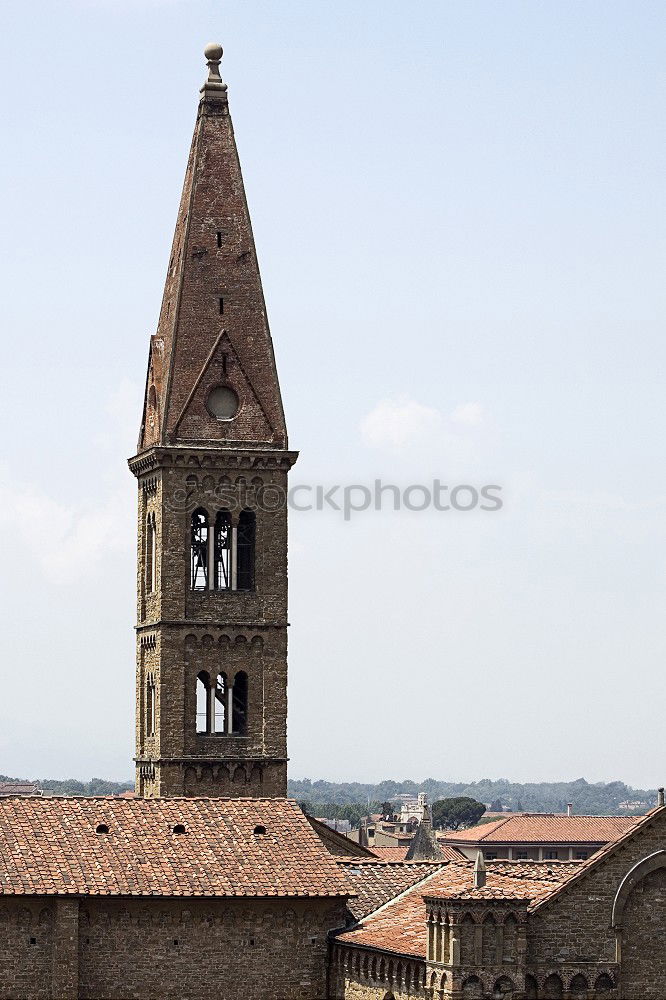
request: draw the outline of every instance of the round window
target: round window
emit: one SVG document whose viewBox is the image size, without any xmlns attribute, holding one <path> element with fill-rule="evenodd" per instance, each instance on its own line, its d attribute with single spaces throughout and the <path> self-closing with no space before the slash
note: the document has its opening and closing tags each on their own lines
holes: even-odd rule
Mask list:
<svg viewBox="0 0 666 1000">
<path fill-rule="evenodd" d="M 230 388 L 226 386 L 217 386 L 212 389 L 208 395 L 206 403 L 209 412 L 215 417 L 220 420 L 232 420 L 236 415 L 239 408 L 239 400 L 237 394 Z"/>
</svg>

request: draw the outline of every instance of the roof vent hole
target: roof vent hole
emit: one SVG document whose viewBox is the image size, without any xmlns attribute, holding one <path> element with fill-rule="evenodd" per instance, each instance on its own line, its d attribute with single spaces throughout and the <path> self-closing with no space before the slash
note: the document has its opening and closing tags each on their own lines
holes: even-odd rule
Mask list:
<svg viewBox="0 0 666 1000">
<path fill-rule="evenodd" d="M 262 825 L 256 825 L 253 831 L 254 835 L 258 836 L 261 835 L 265 835 L 267 831 L 266 832 L 266 827 Z"/>
<path fill-rule="evenodd" d="M 96 826 L 96 834 L 109 834 L 109 828 L 107 824 L 101 823 Z"/>
<path fill-rule="evenodd" d="M 179 823 L 173 826 L 172 832 L 175 834 L 186 834 L 186 829 L 185 825 Z"/>
</svg>

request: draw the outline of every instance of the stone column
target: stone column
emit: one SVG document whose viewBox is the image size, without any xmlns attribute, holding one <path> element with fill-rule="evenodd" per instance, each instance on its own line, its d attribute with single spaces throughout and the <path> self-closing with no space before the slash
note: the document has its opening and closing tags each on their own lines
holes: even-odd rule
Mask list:
<svg viewBox="0 0 666 1000">
<path fill-rule="evenodd" d="M 450 943 L 449 964 L 452 966 L 460 966 L 460 926 L 456 919 L 456 921 L 450 925 Z"/>
<path fill-rule="evenodd" d="M 52 962 L 52 996 L 58 1000 L 77 1000 L 79 980 L 78 958 L 79 952 L 79 899 L 57 898 L 55 906 L 55 917 Z"/>
<path fill-rule="evenodd" d="M 208 590 L 215 590 L 215 518 L 209 517 L 208 529 L 207 550 Z"/>
<path fill-rule="evenodd" d="M 233 730 L 233 682 L 230 675 L 227 678 L 225 696 L 226 700 L 225 715 L 225 733 L 232 734 Z"/>
<path fill-rule="evenodd" d="M 436 933 L 434 916 L 431 912 L 428 916 L 427 927 L 428 925 L 428 934 L 427 959 L 429 961 L 436 961 L 436 954 L 435 935 Z"/>
<path fill-rule="evenodd" d="M 216 686 L 217 680 L 214 674 L 209 679 L 209 683 L 206 692 L 206 732 L 210 734 L 215 732 L 215 714 Z"/>
<path fill-rule="evenodd" d="M 231 531 L 231 548 L 230 552 L 231 574 L 231 589 L 235 591 L 237 587 L 237 534 L 238 530 L 236 521 L 234 517 L 234 522 Z"/>
</svg>

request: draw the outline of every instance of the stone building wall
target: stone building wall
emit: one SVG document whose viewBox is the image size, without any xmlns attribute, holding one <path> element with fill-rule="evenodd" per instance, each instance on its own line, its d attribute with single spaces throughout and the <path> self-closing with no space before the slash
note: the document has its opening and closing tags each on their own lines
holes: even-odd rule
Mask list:
<svg viewBox="0 0 666 1000">
<path fill-rule="evenodd" d="M 17 1000 L 22 997 L 28 1000 L 50 1000 L 51 986 L 54 939 L 55 906 L 52 900 L 13 900 L 0 900 L 0 999 L 5 1000 Z"/>
<path fill-rule="evenodd" d="M 628 997 L 666 996 L 666 868 L 658 868 L 640 881 L 630 895 L 622 918 L 622 954 L 621 973 L 623 993 Z"/>
<path fill-rule="evenodd" d="M 631 870 L 643 860 L 666 848 L 666 819 L 663 810 L 600 864 L 575 881 L 558 896 L 538 909 L 529 921 L 527 968 L 536 980 L 541 994 L 548 977 L 559 977 L 566 991 L 575 976 L 581 984 L 583 976 L 592 990 L 599 976 L 609 975 L 619 982 L 621 1000 L 662 1000 L 666 995 L 666 878 L 663 867 L 637 881 L 628 897 L 621 928 L 612 927 L 613 904 L 618 890 Z M 551 979 L 551 990 L 558 988 Z"/>
<path fill-rule="evenodd" d="M 278 1000 L 323 1000 L 327 995 L 327 931 L 344 922 L 344 911 L 340 901 L 288 899 L 154 900 L 88 898 L 80 900 L 35 899 L 30 901 L 0 900 L 0 1000 L 174 1000 L 247 1000 L 251 997 Z"/>
<path fill-rule="evenodd" d="M 287 636 L 287 512 L 285 503 L 288 469 L 294 458 L 284 453 L 263 456 L 217 455 L 198 450 L 188 457 L 171 455 L 166 448 L 159 459 L 145 458 L 146 471 L 139 471 L 139 490 L 137 603 L 138 609 L 136 707 L 137 793 L 142 796 L 286 796 Z M 229 509 L 235 525 L 243 508 L 256 511 L 255 589 L 192 591 L 190 584 L 191 516 L 197 507 L 206 510 L 212 523 L 218 510 Z M 196 689 L 198 672 L 206 671 L 212 679 L 223 672 L 231 682 L 238 671 L 247 673 L 248 699 L 247 732 L 241 735 L 196 733 Z M 155 684 L 156 698 L 153 735 L 146 728 L 148 682 Z M 147 522 L 153 517 L 156 531 L 154 589 L 150 591 L 150 533 Z"/>
<path fill-rule="evenodd" d="M 428 988 L 430 981 L 427 977 L 425 963 L 417 959 L 390 955 L 370 950 L 350 948 L 335 944 L 332 948 L 330 976 L 330 1000 L 384 1000 L 385 996 L 396 1000 L 419 1000 L 433 997 L 432 989 Z"/>
</svg>

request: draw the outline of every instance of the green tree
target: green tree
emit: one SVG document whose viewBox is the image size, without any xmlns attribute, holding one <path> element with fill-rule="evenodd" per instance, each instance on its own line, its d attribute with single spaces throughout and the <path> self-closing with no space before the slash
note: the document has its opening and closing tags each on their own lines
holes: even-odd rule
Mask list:
<svg viewBox="0 0 666 1000">
<path fill-rule="evenodd" d="M 381 812 L 383 818 L 392 818 L 395 811 L 393 806 L 391 802 L 387 800 L 381 803 L 380 813 Z"/>
<path fill-rule="evenodd" d="M 475 799 L 463 796 L 438 800 L 432 805 L 432 813 L 433 823 L 436 828 L 455 830 L 466 827 L 472 826 L 478 822 L 485 811 L 485 805 Z"/>
</svg>

